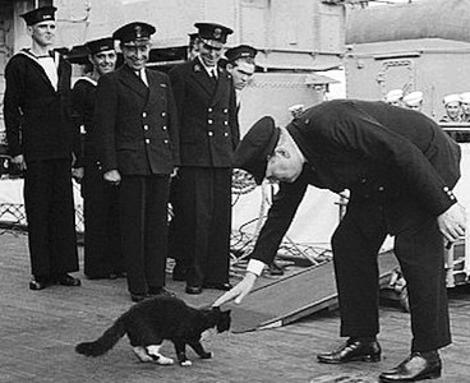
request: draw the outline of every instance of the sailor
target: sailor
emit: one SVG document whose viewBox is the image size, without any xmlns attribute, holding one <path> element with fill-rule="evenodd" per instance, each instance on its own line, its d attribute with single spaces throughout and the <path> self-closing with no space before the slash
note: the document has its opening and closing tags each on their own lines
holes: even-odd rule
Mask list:
<svg viewBox="0 0 470 383">
<path fill-rule="evenodd" d="M 465 92 L 461 94 L 460 93 L 461 107 L 462 109 L 461 122 L 470 122 L 470 92 Z"/>
<path fill-rule="evenodd" d="M 461 122 L 461 98 L 459 94 L 450 94 L 443 97 L 443 102 L 446 112 L 446 114 L 441 118 L 439 122 Z"/>
<path fill-rule="evenodd" d="M 47 6 L 35 9 L 22 15 L 27 25 L 27 31 L 32 40 L 31 49 L 22 49 L 10 59 L 5 70 L 6 87 L 4 101 L 4 115 L 9 152 L 13 162 L 24 174 L 24 198 L 28 229 L 28 236 L 32 275 L 29 285 L 31 290 L 40 290 L 54 283 L 70 286 L 80 286 L 80 280 L 67 274 L 79 270 L 76 241 L 74 209 L 71 176 L 73 133 L 69 106 L 70 98 L 71 67 L 59 52 L 51 50 L 56 32 L 55 7 Z"/>
<path fill-rule="evenodd" d="M 391 89 L 385 96 L 384 101 L 389 104 L 391 105 L 398 106 L 403 106 L 403 98 L 404 94 L 402 90 L 403 89 Z"/>
<path fill-rule="evenodd" d="M 98 144 L 93 122 L 95 107 L 97 82 L 102 75 L 114 71 L 117 57 L 113 39 L 108 37 L 88 41 L 85 45 L 86 54 L 82 59 L 91 63 L 93 69 L 75 82 L 72 93 L 75 127 L 83 132 L 78 137 L 84 138 L 81 147 L 81 152 L 73 170 L 74 177 L 81 182 L 81 189 L 84 202 L 85 243 L 84 250 L 84 273 L 89 279 L 109 278 L 113 279 L 123 275 L 124 268 L 120 243 L 118 189 L 103 180 L 98 153 Z M 80 61 L 79 56 L 73 61 Z"/>
<path fill-rule="evenodd" d="M 241 45 L 228 49 L 225 54 L 227 61 L 225 68 L 232 77 L 232 79 L 237 95 L 237 108 L 240 105 L 239 94 L 248 84 L 255 72 L 256 67 L 255 60 L 257 53 L 257 49 L 248 45 Z"/>
<path fill-rule="evenodd" d="M 423 92 L 419 91 L 415 91 L 408 94 L 403 97 L 403 102 L 404 106 L 410 109 L 421 112 L 423 107 L 424 99 L 424 97 Z"/>
</svg>

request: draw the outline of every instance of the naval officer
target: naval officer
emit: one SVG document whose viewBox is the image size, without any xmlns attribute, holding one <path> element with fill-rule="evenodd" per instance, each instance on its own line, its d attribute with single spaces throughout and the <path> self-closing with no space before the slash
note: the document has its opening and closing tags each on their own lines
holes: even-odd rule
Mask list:
<svg viewBox="0 0 470 383">
<path fill-rule="evenodd" d="M 412 340 L 410 355 L 394 368 L 379 375 L 382 382 L 396 382 L 413 381 L 440 376 L 442 367 L 438 349 L 451 343 L 444 265 L 444 242 L 454 242 L 465 234 L 465 215 L 452 190 L 460 176 L 460 147 L 432 120 L 418 112 L 389 105 L 383 102 L 369 102 L 354 100 L 337 100 L 322 103 L 307 110 L 285 128 L 279 129 L 272 118 L 266 117 L 257 122 L 243 139 L 235 155 L 234 165 L 252 173 L 260 183 L 263 178 L 280 183 L 280 190 L 274 200 L 259 236 L 245 278 L 236 286 L 217 300 L 213 305 L 218 306 L 233 298 L 239 303 L 251 290 L 257 277 L 275 255 L 279 245 L 291 222 L 309 184 L 334 191 L 350 190 L 350 199 L 346 213 L 332 237 L 332 247 L 341 318 L 341 335 L 349 339 L 337 350 L 318 354 L 318 362 L 335 364 L 357 361 L 378 361 L 381 357 L 381 349 L 376 337 L 379 331 L 378 310 L 378 277 L 377 254 L 387 234 L 395 234 L 395 251 L 408 286 L 410 303 Z"/>
</svg>

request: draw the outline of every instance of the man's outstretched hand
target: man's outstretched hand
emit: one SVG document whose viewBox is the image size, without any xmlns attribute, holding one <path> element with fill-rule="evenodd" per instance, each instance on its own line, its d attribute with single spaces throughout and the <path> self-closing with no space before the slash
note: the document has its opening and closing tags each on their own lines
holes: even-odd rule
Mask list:
<svg viewBox="0 0 470 383">
<path fill-rule="evenodd" d="M 223 305 L 225 303 L 230 301 L 234 299 L 236 304 L 240 304 L 244 297 L 249 294 L 253 287 L 257 278 L 255 274 L 251 272 L 247 272 L 245 276 L 241 282 L 240 282 L 229 291 L 225 293 L 215 301 L 211 306 L 216 307 Z"/>
<path fill-rule="evenodd" d="M 462 205 L 457 203 L 453 205 L 447 210 L 445 212 L 438 216 L 437 220 L 440 231 L 449 242 L 452 243 L 463 237 L 465 235 L 466 223 L 466 219 L 465 210 Z"/>
</svg>

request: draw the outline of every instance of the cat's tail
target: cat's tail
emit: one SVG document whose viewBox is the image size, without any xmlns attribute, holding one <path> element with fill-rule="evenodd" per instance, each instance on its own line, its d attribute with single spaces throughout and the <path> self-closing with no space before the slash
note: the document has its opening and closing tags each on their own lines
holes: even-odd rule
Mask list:
<svg viewBox="0 0 470 383">
<path fill-rule="evenodd" d="M 96 357 L 104 354 L 112 348 L 126 332 L 124 320 L 120 317 L 112 326 L 105 331 L 101 337 L 96 340 L 92 342 L 87 342 L 79 343 L 75 348 L 76 352 L 87 356 L 91 356 Z"/>
</svg>

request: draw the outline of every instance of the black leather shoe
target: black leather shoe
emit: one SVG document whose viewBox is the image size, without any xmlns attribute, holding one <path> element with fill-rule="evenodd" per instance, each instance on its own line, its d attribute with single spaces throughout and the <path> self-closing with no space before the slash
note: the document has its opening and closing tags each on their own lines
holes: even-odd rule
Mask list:
<svg viewBox="0 0 470 383">
<path fill-rule="evenodd" d="M 131 299 L 134 302 L 140 302 L 151 297 L 149 294 L 140 294 L 130 293 Z"/>
<path fill-rule="evenodd" d="M 55 280 L 56 283 L 65 286 L 73 286 L 73 287 L 82 285 L 80 279 L 76 278 L 73 277 L 68 274 L 63 274 L 58 276 L 57 276 Z"/>
<path fill-rule="evenodd" d="M 427 379 L 433 379 L 441 376 L 442 364 L 437 351 L 426 354 L 430 356 L 424 356 L 425 354 L 419 352 L 414 352 L 406 359 L 393 369 L 384 372 L 379 375 L 380 382 L 392 383 L 393 382 L 412 382 Z"/>
<path fill-rule="evenodd" d="M 226 283 L 204 283 L 203 287 L 206 288 L 210 289 L 214 289 L 218 290 L 227 291 L 231 290 L 233 286 L 228 282 L 224 282 Z"/>
<path fill-rule="evenodd" d="M 49 280 L 48 280 L 44 278 L 34 277 L 34 275 L 29 283 L 29 289 L 34 291 L 38 291 L 44 289 L 52 284 L 51 283 Z"/>
<path fill-rule="evenodd" d="M 173 292 L 168 290 L 164 287 L 149 287 L 149 295 L 156 296 L 163 296 L 170 297 L 174 297 L 177 295 Z"/>
<path fill-rule="evenodd" d="M 355 361 L 378 362 L 381 358 L 381 348 L 379 344 L 376 340 L 372 341 L 366 341 L 349 339 L 346 343 L 333 352 L 318 354 L 317 358 L 320 363 L 335 364 L 347 363 L 348 362 Z"/>
<path fill-rule="evenodd" d="M 187 285 L 185 289 L 186 293 L 189 294 L 194 295 L 201 294 L 202 292 L 202 286 L 196 285 Z"/>
<path fill-rule="evenodd" d="M 284 275 L 284 271 L 282 267 L 277 264 L 273 261 L 272 263 L 268 265 L 268 271 L 269 275 L 274 276 L 280 276 Z"/>
</svg>

